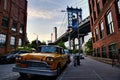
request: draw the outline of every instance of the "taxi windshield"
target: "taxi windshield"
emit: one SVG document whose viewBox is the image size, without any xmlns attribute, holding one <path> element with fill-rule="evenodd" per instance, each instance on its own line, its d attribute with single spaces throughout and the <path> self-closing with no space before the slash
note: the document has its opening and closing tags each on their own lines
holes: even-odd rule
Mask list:
<svg viewBox="0 0 120 80">
<path fill-rule="evenodd" d="M 57 53 L 57 47 L 51 46 L 41 46 L 40 48 L 39 46 L 38 52 L 45 53 Z"/>
</svg>

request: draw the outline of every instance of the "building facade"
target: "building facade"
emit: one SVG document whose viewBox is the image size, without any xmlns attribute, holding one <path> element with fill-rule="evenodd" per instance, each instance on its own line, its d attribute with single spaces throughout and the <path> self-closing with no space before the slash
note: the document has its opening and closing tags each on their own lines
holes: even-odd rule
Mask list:
<svg viewBox="0 0 120 80">
<path fill-rule="evenodd" d="M 24 46 L 26 42 L 26 31 L 27 15 L 27 0 L 0 0 L 0 55 L 6 54 L 6 53 L 10 52 L 10 51 L 15 49 L 19 46 Z"/>
<path fill-rule="evenodd" d="M 113 58 L 113 56 L 114 54 L 116 58 L 117 57 L 120 55 L 120 27 L 120 0 L 91 0 L 87 1 L 89 2 L 90 18 L 90 22 L 92 35 L 93 49 L 93 56 L 107 58 Z"/>
</svg>

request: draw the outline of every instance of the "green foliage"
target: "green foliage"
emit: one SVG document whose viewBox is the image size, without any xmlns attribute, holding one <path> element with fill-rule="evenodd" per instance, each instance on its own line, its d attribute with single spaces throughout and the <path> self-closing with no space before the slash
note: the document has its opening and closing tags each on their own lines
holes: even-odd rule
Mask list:
<svg viewBox="0 0 120 80">
<path fill-rule="evenodd" d="M 66 49 L 66 45 L 65 47 L 64 42 L 60 41 L 61 42 L 57 43 L 57 45 Z"/>
<path fill-rule="evenodd" d="M 77 49 L 73 49 L 75 50 L 71 50 L 73 51 L 71 52 L 75 54 L 79 52 L 78 51 Z"/>
<path fill-rule="evenodd" d="M 87 43 L 86 41 L 85 47 L 85 51 L 88 56 L 91 52 L 92 50 L 92 39 L 91 37 L 88 41 Z"/>
<path fill-rule="evenodd" d="M 36 50 L 38 46 L 42 45 L 46 45 L 46 42 L 45 41 L 41 42 L 38 40 L 38 41 L 38 45 L 36 40 L 33 40 L 30 44 L 28 41 L 27 46 L 28 47 L 18 47 L 17 50 L 26 50 L 30 52 L 35 51 Z"/>
<path fill-rule="evenodd" d="M 38 45 L 36 40 L 34 40 L 26 46 L 30 47 L 29 48 L 37 49 L 38 46 L 42 45 L 46 45 L 46 42 L 44 41 L 41 42 L 38 40 Z"/>
<path fill-rule="evenodd" d="M 28 50 L 26 51 L 32 52 L 32 48 L 26 47 L 18 47 L 17 50 Z"/>
<path fill-rule="evenodd" d="M 41 43 L 38 39 L 38 45 L 37 43 L 36 39 L 35 41 L 34 39 L 30 45 L 31 49 L 32 48 L 38 49 L 36 48 L 41 45 Z"/>
<path fill-rule="evenodd" d="M 46 42 L 44 41 L 42 41 L 40 45 L 46 45 Z"/>
</svg>

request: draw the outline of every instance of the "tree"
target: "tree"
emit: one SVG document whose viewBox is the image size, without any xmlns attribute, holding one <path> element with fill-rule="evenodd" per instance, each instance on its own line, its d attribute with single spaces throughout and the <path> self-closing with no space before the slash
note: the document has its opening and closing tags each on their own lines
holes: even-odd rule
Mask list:
<svg viewBox="0 0 120 80">
<path fill-rule="evenodd" d="M 85 50 L 86 54 L 90 55 L 92 51 L 92 38 L 91 38 L 87 41 L 89 42 L 86 42 L 85 46 Z"/>
<path fill-rule="evenodd" d="M 37 40 L 33 40 L 31 44 L 30 45 L 31 49 L 32 48 L 38 49 L 36 48 L 41 45 L 41 43 L 38 39 L 38 43 L 37 45 Z"/>
<path fill-rule="evenodd" d="M 24 46 L 25 47 L 18 47 L 17 50 L 26 50 L 30 52 L 32 52 L 32 48 Z"/>
<path fill-rule="evenodd" d="M 47 42 L 43 41 L 42 40 L 41 45 L 46 45 L 46 43 Z"/>
<path fill-rule="evenodd" d="M 65 44 L 63 44 L 65 43 L 61 41 L 56 44 L 61 47 L 66 48 Z"/>
</svg>

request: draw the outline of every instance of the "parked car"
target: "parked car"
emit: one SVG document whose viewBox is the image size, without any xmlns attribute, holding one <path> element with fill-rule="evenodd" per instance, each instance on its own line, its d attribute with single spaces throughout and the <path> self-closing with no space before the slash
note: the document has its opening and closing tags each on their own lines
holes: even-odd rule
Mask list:
<svg viewBox="0 0 120 80">
<path fill-rule="evenodd" d="M 15 51 L 11 51 L 10 53 L 0 56 L 0 63 L 14 63 L 15 61 L 16 56 L 19 54 L 29 53 L 29 51 L 23 50 L 13 50 Z"/>
<path fill-rule="evenodd" d="M 68 59 L 67 55 L 64 53 L 64 49 L 61 47 L 54 45 L 55 46 L 51 45 L 43 45 L 39 47 L 38 46 L 37 53 L 21 54 L 16 58 L 16 65 L 17 66 L 13 67 L 13 71 L 15 72 L 19 72 L 21 76 L 27 76 L 27 74 L 39 75 L 50 76 L 56 76 L 60 74 L 62 69 L 67 65 Z"/>
<path fill-rule="evenodd" d="M 68 55 L 68 63 L 70 63 L 71 62 L 70 53 L 68 49 L 63 50 L 66 52 L 64 53 Z"/>
</svg>

